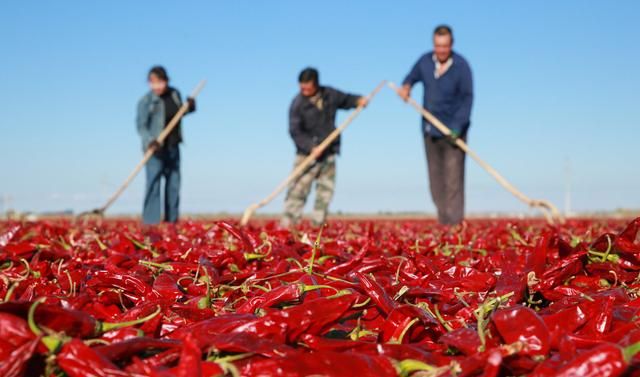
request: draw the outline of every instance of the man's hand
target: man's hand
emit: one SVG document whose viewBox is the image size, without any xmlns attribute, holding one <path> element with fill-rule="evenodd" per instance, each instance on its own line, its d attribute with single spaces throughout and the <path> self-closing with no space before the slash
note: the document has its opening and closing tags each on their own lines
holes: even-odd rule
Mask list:
<svg viewBox="0 0 640 377">
<path fill-rule="evenodd" d="M 323 151 L 317 146 L 315 148 L 314 146 L 312 150 L 311 151 L 310 156 L 313 156 L 316 160 L 322 155 Z"/>
<path fill-rule="evenodd" d="M 454 146 L 458 145 L 456 143 L 459 137 L 459 134 L 455 131 L 452 130 L 449 135 L 446 136 L 449 142 Z"/>
<path fill-rule="evenodd" d="M 151 150 L 155 152 L 161 148 L 160 142 L 159 144 L 157 141 L 158 140 L 154 140 L 150 142 L 147 147 L 148 150 Z"/>
<path fill-rule="evenodd" d="M 369 101 L 367 97 L 359 97 L 357 101 L 357 106 L 360 107 L 365 107 L 367 106 Z"/>
<path fill-rule="evenodd" d="M 191 112 L 195 111 L 196 108 L 195 99 L 191 97 L 188 97 L 187 99 L 188 107 L 188 111 Z"/>
<path fill-rule="evenodd" d="M 411 86 L 410 86 L 406 84 L 399 89 L 398 93 L 401 98 L 406 102 L 410 98 L 411 94 Z"/>
</svg>

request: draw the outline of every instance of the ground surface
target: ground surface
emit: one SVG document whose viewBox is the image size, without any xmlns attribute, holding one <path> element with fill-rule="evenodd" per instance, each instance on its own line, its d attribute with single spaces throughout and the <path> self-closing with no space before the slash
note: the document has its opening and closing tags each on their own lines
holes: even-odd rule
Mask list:
<svg viewBox="0 0 640 377">
<path fill-rule="evenodd" d="M 59 376 L 212 376 L 219 375 L 434 376 L 587 375 L 584 368 L 599 368 L 594 375 L 635 375 L 640 362 L 633 358 L 640 336 L 637 293 L 640 286 L 640 220 L 574 220 L 555 228 L 536 220 L 473 220 L 456 229 L 441 228 L 430 221 L 405 219 L 383 220 L 335 220 L 320 232 L 305 224 L 295 233 L 277 229 L 274 222 L 260 221 L 242 230 L 232 222 L 202 220 L 144 229 L 134 221 L 75 222 L 54 220 L 34 223 L 3 222 L 0 229 L 0 376 L 34 375 Z"/>
</svg>

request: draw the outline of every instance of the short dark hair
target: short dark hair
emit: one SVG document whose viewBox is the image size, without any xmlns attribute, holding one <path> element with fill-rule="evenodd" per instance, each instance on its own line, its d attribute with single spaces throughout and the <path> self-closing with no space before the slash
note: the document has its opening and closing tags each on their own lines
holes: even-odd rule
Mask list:
<svg viewBox="0 0 640 377">
<path fill-rule="evenodd" d="M 158 66 L 154 66 L 149 70 L 148 77 L 154 75 L 157 77 L 161 80 L 168 82 L 169 78 L 166 70 L 163 66 L 157 65 Z"/>
<path fill-rule="evenodd" d="M 442 25 L 438 25 L 434 30 L 434 36 L 438 35 L 439 36 L 449 35 L 453 44 L 454 39 L 452 30 L 450 26 L 443 24 Z"/>
<path fill-rule="evenodd" d="M 312 82 L 317 86 L 319 83 L 319 74 L 317 69 L 311 67 L 307 67 L 301 71 L 298 77 L 298 82 L 301 83 Z"/>
</svg>

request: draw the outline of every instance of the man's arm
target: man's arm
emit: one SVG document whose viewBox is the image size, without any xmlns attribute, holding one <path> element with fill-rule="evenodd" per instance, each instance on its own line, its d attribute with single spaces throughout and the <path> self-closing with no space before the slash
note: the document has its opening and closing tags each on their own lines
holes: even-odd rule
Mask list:
<svg viewBox="0 0 640 377">
<path fill-rule="evenodd" d="M 191 97 L 187 97 L 186 101 L 187 101 L 188 105 L 188 109 L 185 115 L 196 111 L 196 104 L 195 99 Z M 180 107 L 184 104 L 181 102 L 182 96 L 181 98 L 181 94 L 178 89 L 174 89 L 177 100 L 177 104 L 179 108 Z"/>
<path fill-rule="evenodd" d="M 337 100 L 337 107 L 341 109 L 350 109 L 355 108 L 359 106 L 366 106 L 366 98 L 359 95 L 345 93 L 336 89 L 332 89 L 335 93 Z"/>
<path fill-rule="evenodd" d="M 471 70 L 467 63 L 462 68 L 461 75 L 459 83 L 458 94 L 461 98 L 460 104 L 454 115 L 452 120 L 448 127 L 458 135 L 462 135 L 465 133 L 470 121 L 471 110 L 473 101 L 473 83 Z"/>
<path fill-rule="evenodd" d="M 295 99 L 291 106 L 289 112 L 289 132 L 296 146 L 299 151 L 305 154 L 309 155 L 314 147 L 313 139 L 303 130 L 303 120 L 300 115 L 296 100 Z"/>
<path fill-rule="evenodd" d="M 422 70 L 420 68 L 424 56 L 419 58 L 403 81 L 402 86 L 399 94 L 405 101 L 409 98 L 411 93 L 411 89 L 415 83 L 420 82 L 423 80 L 422 74 Z"/>
</svg>

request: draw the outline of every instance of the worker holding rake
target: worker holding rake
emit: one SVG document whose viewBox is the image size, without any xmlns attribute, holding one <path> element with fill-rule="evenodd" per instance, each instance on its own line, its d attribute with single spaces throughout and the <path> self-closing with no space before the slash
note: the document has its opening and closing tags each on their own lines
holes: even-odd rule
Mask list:
<svg viewBox="0 0 640 377">
<path fill-rule="evenodd" d="M 470 124 L 470 117 L 473 97 L 472 74 L 468 63 L 463 57 L 452 50 L 453 36 L 452 29 L 444 24 L 436 28 L 433 36 L 434 50 L 425 54 L 419 59 L 405 79 L 399 93 L 406 102 L 409 98 L 412 86 L 420 81 L 424 87 L 423 107 L 443 123 L 447 125 L 451 131 L 450 135 L 445 135 L 427 120 L 423 119 L 423 131 L 426 153 L 431 194 L 437 210 L 439 223 L 453 225 L 462 222 L 464 215 L 464 185 L 465 153 L 456 143 L 457 137 L 465 141 Z"/>
<path fill-rule="evenodd" d="M 349 109 L 366 106 L 368 98 L 357 95 L 347 94 L 333 88 L 319 85 L 319 72 L 313 68 L 306 68 L 299 75 L 300 93 L 294 98 L 290 107 L 289 118 L 289 131 L 296 147 L 295 166 L 299 165 L 310 155 L 314 156 L 315 162 L 290 184 L 285 201 L 285 212 L 281 221 L 281 226 L 287 228 L 296 224 L 300 219 L 309 193 L 314 182 L 316 186 L 316 197 L 311 219 L 314 226 L 321 226 L 325 221 L 334 191 L 336 174 L 336 157 L 340 150 L 340 139 L 338 138 L 325 149 L 318 148 L 319 144 L 335 130 L 335 117 L 338 109 Z"/>
<path fill-rule="evenodd" d="M 167 136 L 162 145 L 158 143 L 157 138 L 180 110 L 182 106 L 182 101 L 179 91 L 169 85 L 169 78 L 165 69 L 160 66 L 155 66 L 148 72 L 148 82 L 151 90 L 142 97 L 138 103 L 136 124 L 138 132 L 142 140 L 142 146 L 145 151 L 150 150 L 155 151 L 146 164 L 146 184 L 143 208 L 143 223 L 148 224 L 158 224 L 161 220 L 161 181 L 163 177 L 165 181 L 164 200 L 164 220 L 170 222 L 177 222 L 179 206 L 180 170 L 180 154 L 179 145 L 182 141 L 182 135 L 179 123 Z M 195 112 L 195 100 L 189 96 L 187 100 L 189 105 L 188 112 Z"/>
</svg>

